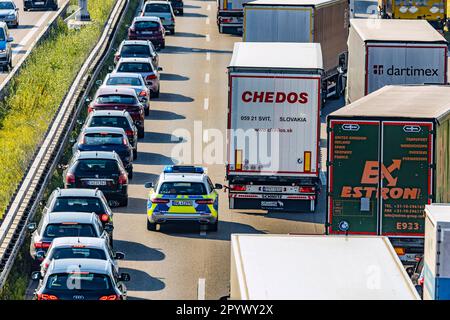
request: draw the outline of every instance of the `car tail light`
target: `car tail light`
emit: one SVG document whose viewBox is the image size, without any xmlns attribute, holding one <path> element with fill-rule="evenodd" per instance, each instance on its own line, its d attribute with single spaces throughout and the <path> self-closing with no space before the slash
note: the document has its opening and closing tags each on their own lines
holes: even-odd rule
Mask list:
<svg viewBox="0 0 450 320">
<path fill-rule="evenodd" d="M 109 219 L 109 215 L 107 214 L 102 214 L 100 217 L 101 221 L 103 222 L 107 222 Z"/>
<path fill-rule="evenodd" d="M 122 185 L 126 185 L 128 182 L 128 178 L 125 172 L 122 172 L 119 177 L 118 182 L 118 184 Z"/>
<path fill-rule="evenodd" d="M 100 300 L 118 300 L 120 299 L 118 295 L 107 295 L 109 296 L 104 296 L 100 297 L 99 301 Z"/>
<path fill-rule="evenodd" d="M 118 62 L 119 61 L 121 56 L 120 55 L 119 53 L 116 53 L 114 57 L 115 61 Z"/>
<path fill-rule="evenodd" d="M 34 245 L 35 248 L 38 249 L 48 249 L 51 245 L 51 243 L 47 242 L 35 242 Z"/>
<path fill-rule="evenodd" d="M 153 80 L 157 78 L 158 77 L 154 74 L 150 75 L 149 74 L 146 78 L 146 80 Z"/>
<path fill-rule="evenodd" d="M 37 300 L 58 300 L 58 297 L 54 295 L 44 294 L 38 294 L 37 296 Z"/>
<path fill-rule="evenodd" d="M 144 90 L 142 90 L 139 94 L 139 96 L 143 97 L 147 96 L 147 92 Z"/>
<path fill-rule="evenodd" d="M 424 278 L 422 277 L 418 279 L 418 284 L 421 286 L 423 286 L 424 282 Z"/>
<path fill-rule="evenodd" d="M 92 112 L 94 109 L 92 105 L 89 105 L 88 108 L 88 113 Z"/>
<path fill-rule="evenodd" d="M 305 193 L 314 193 L 315 191 L 315 187 L 300 187 L 299 190 L 300 192 Z"/>
<path fill-rule="evenodd" d="M 246 186 L 244 185 L 231 185 L 230 188 L 231 190 L 236 191 L 246 191 Z"/>
<path fill-rule="evenodd" d="M 66 182 L 67 184 L 71 184 L 75 183 L 75 175 L 72 173 L 67 173 L 66 178 Z"/>
<path fill-rule="evenodd" d="M 49 267 L 49 263 L 44 263 L 43 265 L 43 269 L 45 269 L 45 270 Z"/>
<path fill-rule="evenodd" d="M 128 143 L 127 144 L 127 139 L 125 136 L 123 139 L 123 145 L 127 145 Z"/>
<path fill-rule="evenodd" d="M 198 204 L 212 204 L 214 203 L 214 199 L 202 199 L 200 200 L 199 200 L 194 201 Z"/>
<path fill-rule="evenodd" d="M 125 132 L 127 136 L 133 136 L 134 135 L 134 131 L 130 130 L 126 130 Z"/>
<path fill-rule="evenodd" d="M 158 203 L 156 204 L 163 203 L 167 203 L 170 201 L 167 199 L 155 198 L 150 201 L 153 203 Z"/>
</svg>

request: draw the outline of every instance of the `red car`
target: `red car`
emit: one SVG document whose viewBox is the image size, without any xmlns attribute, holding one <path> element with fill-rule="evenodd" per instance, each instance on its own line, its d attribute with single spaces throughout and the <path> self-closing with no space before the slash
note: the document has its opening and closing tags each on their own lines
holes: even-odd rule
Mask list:
<svg viewBox="0 0 450 320">
<path fill-rule="evenodd" d="M 144 108 L 138 98 L 134 89 L 123 87 L 100 87 L 98 90 L 94 99 L 88 107 L 88 112 L 92 112 L 94 110 L 126 110 L 132 118 L 138 130 L 138 137 L 143 138 L 145 133 L 144 128 Z"/>
<path fill-rule="evenodd" d="M 161 21 L 159 17 L 151 16 L 142 16 L 138 17 L 135 17 L 128 31 L 128 40 L 148 40 L 153 43 L 154 47 L 165 48 L 165 30 Z"/>
</svg>

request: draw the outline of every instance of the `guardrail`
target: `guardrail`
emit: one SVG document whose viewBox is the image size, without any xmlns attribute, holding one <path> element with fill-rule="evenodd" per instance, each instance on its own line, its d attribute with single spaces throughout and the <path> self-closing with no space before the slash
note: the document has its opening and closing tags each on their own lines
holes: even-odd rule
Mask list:
<svg viewBox="0 0 450 320">
<path fill-rule="evenodd" d="M 93 84 L 91 80 L 96 78 L 115 40 L 117 27 L 123 18 L 122 14 L 128 7 L 130 0 L 117 0 L 98 42 L 86 60 L 59 108 L 51 123 L 42 143 L 38 148 L 36 155 L 23 180 L 11 204 L 8 208 L 0 228 L 0 290 L 4 284 L 27 233 L 26 225 L 34 216 L 53 172 L 62 154 L 69 137 L 70 133 L 75 125 L 78 115 Z"/>
</svg>

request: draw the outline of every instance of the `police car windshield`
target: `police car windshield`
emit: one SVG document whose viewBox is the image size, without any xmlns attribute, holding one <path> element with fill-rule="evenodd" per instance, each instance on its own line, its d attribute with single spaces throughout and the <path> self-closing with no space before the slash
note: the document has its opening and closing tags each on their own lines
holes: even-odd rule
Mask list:
<svg viewBox="0 0 450 320">
<path fill-rule="evenodd" d="M 67 197 L 58 198 L 55 202 L 54 209 L 53 207 L 52 212 L 94 212 L 98 214 L 106 212 L 101 201 L 99 198 L 87 198 Z"/>
<path fill-rule="evenodd" d="M 96 233 L 92 225 L 88 224 L 49 224 L 46 228 L 44 233 L 44 237 L 48 238 L 71 237 L 97 237 Z"/>
<path fill-rule="evenodd" d="M 73 291 L 74 289 L 78 290 L 89 291 L 98 291 L 109 290 L 111 287 L 111 281 L 108 275 L 89 273 L 80 272 L 78 273 L 69 274 L 67 273 L 53 274 L 49 276 L 46 287 L 48 289 L 60 291 Z M 77 284 L 77 289 L 72 285 L 75 283 Z"/>
<path fill-rule="evenodd" d="M 203 183 L 187 182 L 163 182 L 159 190 L 159 194 L 163 194 L 178 195 L 180 194 L 185 195 L 207 195 L 206 189 Z"/>
<path fill-rule="evenodd" d="M 106 260 L 106 255 L 104 250 L 96 248 L 87 248 L 80 246 L 75 246 L 71 248 L 55 248 L 52 252 L 50 256 L 48 257 L 50 260 L 55 259 L 55 260 L 62 259 L 93 259 Z"/>
</svg>

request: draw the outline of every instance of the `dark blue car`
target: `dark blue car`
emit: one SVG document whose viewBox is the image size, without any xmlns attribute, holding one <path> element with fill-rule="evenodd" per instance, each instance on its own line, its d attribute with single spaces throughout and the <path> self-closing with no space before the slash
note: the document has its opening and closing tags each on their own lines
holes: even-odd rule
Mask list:
<svg viewBox="0 0 450 320">
<path fill-rule="evenodd" d="M 74 154 L 78 151 L 112 151 L 116 152 L 122 161 L 125 168 L 127 170 L 129 179 L 132 179 L 133 171 L 133 148 L 129 141 L 125 132 L 122 128 L 114 127 L 86 127 L 81 133 L 76 143 L 74 144 L 73 149 Z"/>
</svg>

